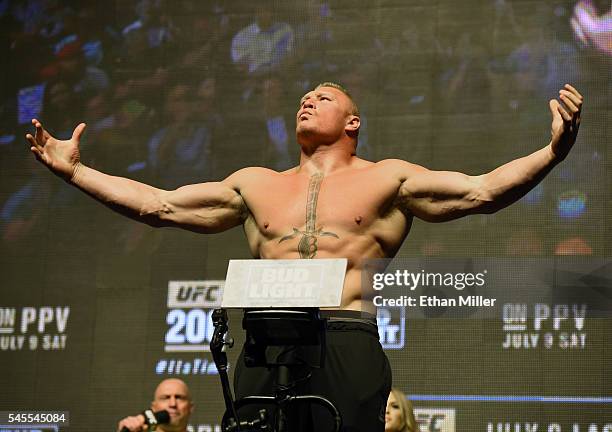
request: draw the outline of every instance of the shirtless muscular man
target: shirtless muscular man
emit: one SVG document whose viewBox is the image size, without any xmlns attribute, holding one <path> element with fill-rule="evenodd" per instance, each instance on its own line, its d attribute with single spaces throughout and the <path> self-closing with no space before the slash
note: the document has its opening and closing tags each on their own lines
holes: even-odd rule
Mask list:
<svg viewBox="0 0 612 432">
<path fill-rule="evenodd" d="M 442 222 L 477 213 L 493 213 L 516 201 L 541 181 L 553 167 L 565 158 L 576 140 L 583 98 L 575 88 L 567 84 L 559 92 L 559 99 L 548 102 L 552 117 L 551 143 L 536 152 L 505 164 L 486 174 L 471 176 L 456 172 L 435 171 L 401 160 L 385 160 L 375 163 L 356 157 L 356 149 L 360 120 L 357 107 L 345 89 L 335 83 L 323 83 L 303 96 L 296 117 L 296 137 L 301 149 L 299 165 L 284 172 L 258 167 L 243 168 L 222 181 L 190 185 L 167 191 L 127 179 L 104 174 L 80 163 L 79 142 L 86 124 L 78 124 L 70 140 L 58 140 L 51 136 L 36 119 L 31 120 L 37 131 L 26 138 L 35 157 L 57 175 L 117 212 L 155 227 L 174 226 L 201 233 L 216 233 L 242 224 L 254 258 L 277 259 L 348 258 L 348 265 L 340 311 L 329 313 L 328 354 L 324 371 L 314 371 L 310 379 L 313 391 L 331 399 L 340 409 L 346 430 L 379 431 L 384 430 L 384 411 L 391 383 L 388 363 L 378 342 L 374 318 L 364 320 L 360 311 L 372 311 L 372 304 L 362 295 L 360 273 L 367 258 L 393 258 L 409 231 L 413 217 L 432 222 Z M 235 385 L 237 396 L 263 393 L 272 380 L 237 364 Z"/>
</svg>

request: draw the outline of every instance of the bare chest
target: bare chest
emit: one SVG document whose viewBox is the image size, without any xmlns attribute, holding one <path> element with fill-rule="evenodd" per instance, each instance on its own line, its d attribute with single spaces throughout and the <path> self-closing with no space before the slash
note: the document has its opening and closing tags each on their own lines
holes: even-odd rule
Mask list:
<svg viewBox="0 0 612 432">
<path fill-rule="evenodd" d="M 288 236 L 305 235 L 327 236 L 332 237 L 340 231 L 359 233 L 366 230 L 383 217 L 390 207 L 398 187 L 390 182 L 382 184 L 367 176 L 340 175 L 328 177 L 314 175 L 310 177 L 279 177 L 250 186 L 241 192 L 250 210 L 259 232 L 265 237 L 282 239 Z"/>
</svg>

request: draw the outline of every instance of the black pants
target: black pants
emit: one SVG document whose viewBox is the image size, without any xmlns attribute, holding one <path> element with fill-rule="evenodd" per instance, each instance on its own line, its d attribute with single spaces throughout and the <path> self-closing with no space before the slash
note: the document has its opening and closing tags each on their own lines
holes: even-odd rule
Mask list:
<svg viewBox="0 0 612 432">
<path fill-rule="evenodd" d="M 391 387 L 391 370 L 386 356 L 379 342 L 375 318 L 371 315 L 366 319 L 362 313 L 349 311 L 339 311 L 335 313 L 324 312 L 329 315 L 326 336 L 326 357 L 324 367 L 293 371 L 294 378 L 302 376 L 297 388 L 297 394 L 312 394 L 322 396 L 330 400 L 341 413 L 343 424 L 342 432 L 383 432 L 386 403 Z M 251 395 L 274 395 L 275 379 L 274 372 L 264 367 L 247 368 L 244 364 L 244 352 L 242 352 L 237 363 L 234 378 L 234 388 L 237 399 Z M 299 413 L 292 409 L 289 415 L 300 419 L 294 418 L 289 429 L 293 432 L 323 432 L 332 430 L 332 419 L 321 407 L 312 406 L 296 408 Z M 241 419 L 254 418 L 257 410 L 249 408 L 240 412 Z"/>
</svg>

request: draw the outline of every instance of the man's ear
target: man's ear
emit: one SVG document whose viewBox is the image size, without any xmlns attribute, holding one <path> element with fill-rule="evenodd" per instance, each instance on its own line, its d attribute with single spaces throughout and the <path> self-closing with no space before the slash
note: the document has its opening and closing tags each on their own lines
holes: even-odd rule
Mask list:
<svg viewBox="0 0 612 432">
<path fill-rule="evenodd" d="M 358 131 L 360 126 L 360 119 L 358 116 L 352 115 L 349 118 L 345 127 L 345 132 L 346 130 L 347 134 L 352 135 Z"/>
</svg>

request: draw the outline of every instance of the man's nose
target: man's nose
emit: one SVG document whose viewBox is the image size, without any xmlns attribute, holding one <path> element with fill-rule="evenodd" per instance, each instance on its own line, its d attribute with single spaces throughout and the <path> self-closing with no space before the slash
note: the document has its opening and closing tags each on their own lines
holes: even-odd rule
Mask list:
<svg viewBox="0 0 612 432">
<path fill-rule="evenodd" d="M 304 108 L 313 108 L 314 110 L 315 106 L 314 103 L 312 99 L 306 99 L 304 102 Z"/>
</svg>

